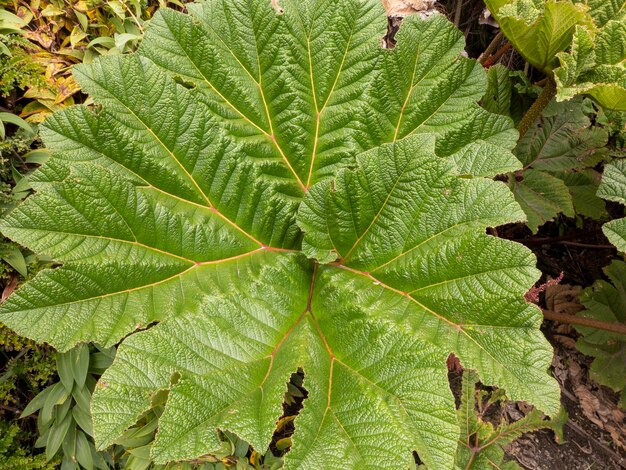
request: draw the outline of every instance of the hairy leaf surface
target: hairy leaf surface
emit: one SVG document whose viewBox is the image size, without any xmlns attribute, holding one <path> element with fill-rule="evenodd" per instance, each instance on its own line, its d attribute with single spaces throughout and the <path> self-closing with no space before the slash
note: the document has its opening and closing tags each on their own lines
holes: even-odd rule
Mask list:
<svg viewBox="0 0 626 470">
<path fill-rule="evenodd" d="M 151 398 L 166 389 L 168 397 L 151 453 L 157 463 L 196 458 L 217 448 L 216 428 L 234 432 L 263 452 L 269 445 L 290 375 L 303 369 L 308 393 L 286 461 L 286 468 L 407 468 L 414 449 L 430 468 L 452 468 L 459 433 L 444 360 L 453 351 L 488 384 L 504 387 L 512 398 L 531 402 L 550 415 L 558 411 L 558 387 L 546 373 L 552 351 L 538 329 L 542 315 L 522 297 L 539 276 L 532 253 L 520 245 L 485 235 L 486 228 L 525 219 L 505 184 L 482 178 L 521 168 L 511 151 L 517 135 L 509 118 L 490 113 L 476 104 L 485 92 L 486 74 L 476 62 L 462 57 L 463 37 L 443 16 L 405 19 L 394 51 L 379 49 L 387 18 L 378 1 L 283 0 L 280 15 L 264 0 L 215 0 L 189 6 L 190 16 L 164 9 L 154 17 L 138 54 L 121 57 L 109 56 L 76 68 L 76 76 L 98 108 L 73 107 L 53 116 L 45 125 L 44 138 L 54 155 L 31 179 L 37 192 L 2 222 L 3 233 L 36 251 L 52 256 L 62 266 L 41 272 L 0 307 L 0 319 L 19 332 L 63 350 L 85 341 L 120 345 L 116 361 L 99 382 L 92 407 L 96 444 L 106 448 L 151 405 Z"/>
</svg>

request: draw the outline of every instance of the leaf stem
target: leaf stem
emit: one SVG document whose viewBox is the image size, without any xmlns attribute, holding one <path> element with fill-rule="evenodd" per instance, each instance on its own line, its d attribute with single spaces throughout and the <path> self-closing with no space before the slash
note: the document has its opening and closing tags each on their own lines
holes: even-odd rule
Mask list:
<svg viewBox="0 0 626 470">
<path fill-rule="evenodd" d="M 626 325 L 619 323 L 615 323 L 607 322 L 586 317 L 583 317 L 556 312 L 551 310 L 542 309 L 543 314 L 545 319 L 561 322 L 560 323 L 577 325 L 586 326 L 619 334 L 626 335 Z"/>
<path fill-rule="evenodd" d="M 520 138 L 524 136 L 551 100 L 556 94 L 556 85 L 552 77 L 548 77 L 545 85 L 541 93 L 531 107 L 530 107 L 521 120 L 518 127 Z"/>
<path fill-rule="evenodd" d="M 506 42 L 508 43 L 505 44 L 492 55 L 490 56 L 484 61 L 483 65 L 486 69 L 490 67 L 496 62 L 512 47 L 511 43 Z"/>
<path fill-rule="evenodd" d="M 482 54 L 478 58 L 479 63 L 483 64 L 495 50 L 501 41 L 503 37 L 503 33 L 499 32 L 493 39 Z"/>
<path fill-rule="evenodd" d="M 464 0 L 457 0 L 456 5 L 454 19 L 454 25 L 458 28 L 459 28 L 461 16 L 462 9 L 464 2 Z"/>
</svg>

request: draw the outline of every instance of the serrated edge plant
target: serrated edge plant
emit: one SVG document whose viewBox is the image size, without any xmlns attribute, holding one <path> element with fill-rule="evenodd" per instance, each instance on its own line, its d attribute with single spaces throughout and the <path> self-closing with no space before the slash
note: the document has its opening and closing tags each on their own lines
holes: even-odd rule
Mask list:
<svg viewBox="0 0 626 470">
<path fill-rule="evenodd" d="M 461 426 L 461 437 L 456 459 L 457 468 L 463 468 L 467 470 L 481 470 L 485 468 L 497 468 L 505 470 L 514 470 L 522 468 L 513 460 L 505 461 L 505 447 L 526 433 L 548 428 L 554 432 L 558 443 L 564 443 L 563 427 L 568 417 L 564 407 L 554 419 L 546 419 L 540 411 L 533 409 L 521 418 L 511 422 L 505 415 L 505 409 L 507 405 L 506 397 L 502 390 L 489 391 L 479 388 L 477 374 L 473 371 L 463 371 L 462 376 L 460 395 L 460 405 L 458 411 L 458 419 Z M 485 418 L 489 409 L 500 409 L 499 416 L 491 419 L 498 421 L 496 425 Z"/>
<path fill-rule="evenodd" d="M 486 82 L 482 65 L 461 56 L 464 36 L 441 15 L 404 20 L 393 51 L 379 48 L 388 21 L 379 1 L 283 0 L 280 14 L 265 0 L 215 0 L 189 6 L 189 16 L 164 8 L 153 18 L 137 54 L 106 57 L 74 69 L 75 76 L 98 108 L 73 107 L 56 114 L 44 124 L 43 138 L 53 155 L 29 180 L 36 192 L 1 222 L 2 233 L 35 251 L 50 255 L 62 266 L 42 271 L 0 307 L 0 319 L 17 332 L 64 350 L 85 342 L 119 346 L 115 361 L 97 383 L 91 407 L 96 445 L 100 450 L 115 442 L 151 405 L 151 398 L 167 390 L 167 400 L 149 456 L 158 464 L 196 458 L 220 448 L 216 428 L 234 433 L 262 452 L 269 445 L 291 374 L 303 369 L 308 394 L 298 418 L 284 468 L 404 468 L 413 462 L 412 450 L 432 469 L 453 468 L 459 433 L 454 402 L 447 380 L 446 358 L 453 352 L 487 384 L 503 387 L 512 399 L 529 401 L 550 416 L 559 411 L 559 388 L 547 373 L 552 350 L 539 330 L 542 314 L 522 297 L 539 276 L 532 253 L 520 244 L 486 235 L 485 229 L 526 218 L 505 185 L 490 178 L 521 168 L 511 151 L 518 137 L 511 120 L 478 107 Z"/>
<path fill-rule="evenodd" d="M 589 95 L 602 106 L 611 110 L 626 110 L 626 54 L 623 44 L 626 40 L 626 15 L 623 0 L 612 2 L 601 0 L 580 1 L 576 0 L 486 0 L 486 5 L 498 22 L 505 36 L 529 63 L 546 74 L 548 79 L 538 102 L 545 106 L 555 94 L 559 101 L 567 100 L 578 94 Z M 520 123 L 520 134 L 524 134 L 529 126 L 540 113 L 540 109 Z"/>
</svg>

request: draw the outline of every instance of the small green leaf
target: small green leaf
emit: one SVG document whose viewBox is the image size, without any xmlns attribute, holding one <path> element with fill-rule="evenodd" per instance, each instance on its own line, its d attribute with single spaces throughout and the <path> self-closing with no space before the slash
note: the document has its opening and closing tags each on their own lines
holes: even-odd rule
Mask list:
<svg viewBox="0 0 626 470">
<path fill-rule="evenodd" d="M 30 401 L 26 407 L 20 415 L 20 418 L 24 418 L 28 416 L 41 409 L 44 405 L 47 400 L 48 395 L 52 392 L 53 388 L 52 386 L 46 388 L 42 391 Z"/>
<path fill-rule="evenodd" d="M 512 93 L 512 84 L 510 78 L 510 69 L 498 63 L 497 65 L 490 67 L 487 73 L 487 90 L 481 101 L 481 105 L 490 112 L 507 116 L 510 116 L 511 101 Z"/>
<path fill-rule="evenodd" d="M 92 448 L 93 446 L 88 440 L 84 433 L 78 431 L 76 434 L 76 458 L 79 464 L 86 469 L 91 469 L 94 467 L 94 463 L 92 455 Z"/>
<path fill-rule="evenodd" d="M 74 461 L 70 458 L 66 456 L 65 455 L 61 463 L 60 470 L 80 470 L 76 462 Z"/>
<path fill-rule="evenodd" d="M 287 437 L 288 438 L 283 438 L 276 441 L 275 445 L 277 450 L 282 451 L 292 446 L 292 442 L 291 438 Z"/>
<path fill-rule="evenodd" d="M 51 422 L 53 417 L 54 407 L 63 403 L 69 398 L 70 394 L 61 382 L 58 382 L 50 387 L 51 391 L 47 396 L 45 402 L 39 415 L 44 425 L 46 425 Z"/>
<path fill-rule="evenodd" d="M 537 170 L 530 169 L 524 171 L 520 176 L 512 175 L 509 180 L 509 185 L 517 201 L 528 217 L 528 226 L 535 234 L 541 225 L 553 219 L 560 213 L 571 217 L 575 215 L 573 205 L 569 191 L 564 182 L 548 173 Z"/>
<path fill-rule="evenodd" d="M 596 195 L 599 185 L 601 177 L 600 173 L 592 169 L 584 169 L 576 172 L 560 172 L 552 173 L 552 175 L 562 180 L 569 190 L 572 200 L 575 212 L 577 213 L 596 220 L 600 220 L 606 217 L 606 207 L 604 201 Z"/>
<path fill-rule="evenodd" d="M 71 410 L 72 400 L 67 398 L 63 403 L 56 406 L 54 410 L 54 421 L 57 423 L 61 422 L 65 417 L 66 415 L 71 414 Z"/>
<path fill-rule="evenodd" d="M 78 387 L 76 384 L 72 392 L 72 396 L 76 402 L 75 406 L 80 408 L 84 411 L 88 411 L 90 407 L 91 398 L 91 394 L 88 387 Z"/>
<path fill-rule="evenodd" d="M 74 462 L 76 461 L 76 458 L 77 430 L 75 425 L 70 425 L 68 431 L 62 444 L 62 451 L 64 459 L 68 459 Z"/>
<path fill-rule="evenodd" d="M 88 345 L 83 344 L 71 351 L 72 357 L 72 371 L 75 383 L 77 387 L 84 387 L 90 363 L 90 354 Z"/>
<path fill-rule="evenodd" d="M 11 56 L 12 58 L 12 54 L 10 50 L 7 45 L 6 45 L 2 42 L 0 42 L 0 55 L 5 55 L 10 58 Z M 4 139 L 4 127 L 0 121 L 0 140 Z"/>
<path fill-rule="evenodd" d="M 26 135 L 30 137 L 34 136 L 36 132 L 33 126 L 18 116 L 14 114 L 5 112 L 0 112 L 0 121 L 12 124 L 17 126 L 24 130 L 28 134 Z"/>
<path fill-rule="evenodd" d="M 526 134 L 520 138 L 514 152 L 526 168 L 550 171 L 563 171 L 596 166 L 602 159 L 607 150 L 604 148 L 608 140 L 608 133 L 605 129 L 598 127 L 592 127 L 590 120 L 584 112 L 584 102 L 581 97 L 562 103 L 552 100 Z"/>
<path fill-rule="evenodd" d="M 28 163 L 33 164 L 42 164 L 46 162 L 50 157 L 50 151 L 47 149 L 36 149 L 30 151 L 23 155 L 24 160 Z"/>
<path fill-rule="evenodd" d="M 84 432 L 93 437 L 93 426 L 92 419 L 91 415 L 89 411 L 85 411 L 82 407 L 74 407 L 71 414 L 76 422 Z"/>
<path fill-rule="evenodd" d="M 126 431 L 122 436 L 115 440 L 115 443 L 127 448 L 132 448 L 144 446 L 150 443 L 154 438 L 154 434 L 158 425 L 158 419 L 155 418 L 148 421 L 145 425 L 138 428 L 132 428 Z"/>
<path fill-rule="evenodd" d="M 101 352 L 96 352 L 91 354 L 90 358 L 89 369 L 89 373 L 100 375 L 112 364 L 114 358 L 114 354 L 112 355 L 107 353 Z"/>
<path fill-rule="evenodd" d="M 24 257 L 19 247 L 13 246 L 7 246 L 3 247 L 2 254 L 2 259 L 15 269 L 21 276 L 26 277 L 28 274 L 28 270 L 26 262 Z"/>
<path fill-rule="evenodd" d="M 73 351 L 69 351 L 65 353 L 57 353 L 56 359 L 57 367 L 58 374 L 61 382 L 67 391 L 71 394 L 74 384 L 74 378 L 73 369 L 74 363 L 73 356 Z"/>
<path fill-rule="evenodd" d="M 73 424 L 72 414 L 68 412 L 62 422 L 56 422 L 55 425 L 50 428 L 46 443 L 46 458 L 48 461 L 52 460 L 60 448 L 70 428 Z"/>
</svg>

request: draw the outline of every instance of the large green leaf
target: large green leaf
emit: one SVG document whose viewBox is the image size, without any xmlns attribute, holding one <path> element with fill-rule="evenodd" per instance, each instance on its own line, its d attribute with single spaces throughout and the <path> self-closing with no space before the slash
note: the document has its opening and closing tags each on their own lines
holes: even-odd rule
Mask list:
<svg viewBox="0 0 626 470">
<path fill-rule="evenodd" d="M 539 276 L 532 253 L 520 245 L 485 235 L 485 228 L 524 219 L 524 215 L 504 184 L 483 178 L 521 168 L 511 151 L 517 135 L 510 120 L 477 106 L 487 84 L 483 67 L 461 56 L 463 37 L 443 16 L 405 19 L 393 51 L 378 47 L 387 19 L 378 1 L 283 0 L 281 16 L 264 0 L 214 0 L 190 6 L 190 16 L 164 9 L 154 17 L 138 54 L 122 57 L 109 56 L 76 68 L 77 79 L 99 107 L 74 107 L 54 115 L 45 125 L 44 138 L 54 155 L 31 179 L 37 192 L 2 222 L 3 233 L 36 251 L 51 255 L 61 266 L 41 272 L 0 307 L 0 319 L 20 333 L 63 350 L 86 341 L 120 345 L 115 362 L 98 383 L 92 406 L 96 444 L 105 448 L 131 426 L 159 391 L 169 390 L 152 453 L 156 463 L 195 458 L 218 448 L 216 429 L 232 430 L 262 452 L 269 445 L 290 375 L 302 368 L 308 393 L 286 461 L 287 468 L 407 468 L 414 449 L 430 468 L 452 468 L 459 433 L 444 360 L 452 351 L 486 383 L 504 387 L 513 399 L 527 400 L 551 415 L 558 411 L 558 386 L 546 373 L 552 351 L 538 329 L 542 314 L 522 297 Z"/>
</svg>

